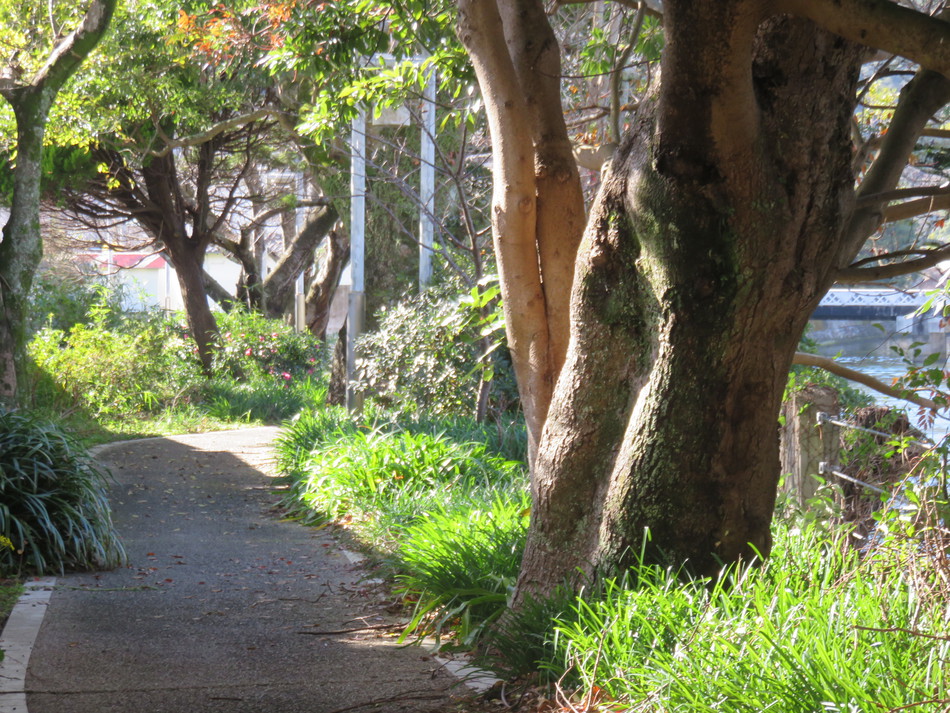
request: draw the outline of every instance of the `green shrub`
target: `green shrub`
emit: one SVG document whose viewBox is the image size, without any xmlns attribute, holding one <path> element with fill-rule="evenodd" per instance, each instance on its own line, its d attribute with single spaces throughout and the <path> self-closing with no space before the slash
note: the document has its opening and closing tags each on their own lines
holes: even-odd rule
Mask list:
<svg viewBox="0 0 950 713">
<path fill-rule="evenodd" d="M 325 400 L 326 388 L 317 381 L 325 375 L 324 348 L 310 335 L 297 333 L 281 322 L 245 313 L 217 315 L 223 334 L 215 360 L 216 371 L 210 380 L 202 374 L 194 343 L 179 315 L 169 317 L 162 313 L 117 314 L 104 295 L 89 311 L 88 320 L 73 325 L 68 332 L 47 327 L 35 335 L 28 348 L 33 366 L 32 401 L 34 408 L 58 414 L 82 413 L 86 419 L 105 423 L 114 430 L 126 431 L 146 418 L 153 427 L 165 424 L 173 430 L 192 427 L 204 428 L 251 421 L 278 423 L 308 408 L 319 408 Z"/>
<path fill-rule="evenodd" d="M 511 410 L 517 403 L 517 392 L 507 351 L 500 347 L 482 358 L 480 337 L 484 334 L 489 336 L 495 346 L 500 346 L 500 312 L 497 304 L 492 305 L 487 319 L 473 306 L 471 295 L 447 296 L 436 291 L 405 295 L 396 305 L 378 312 L 379 329 L 362 337 L 358 346 L 361 356 L 356 376 L 357 388 L 375 399 L 385 407 L 404 412 L 444 415 L 474 413 L 481 377 L 491 378 L 492 400 L 496 412 Z"/>
<path fill-rule="evenodd" d="M 20 413 L 0 410 L 0 534 L 12 542 L 14 548 L 0 547 L 0 572 L 16 572 L 24 569 L 38 573 L 97 567 L 114 567 L 124 559 L 124 551 L 113 528 L 106 493 L 107 476 L 75 441 L 54 426 Z"/>
<path fill-rule="evenodd" d="M 37 333 L 27 349 L 37 371 L 48 376 L 51 384 L 38 377 L 36 384 L 48 389 L 33 396 L 35 402 L 47 405 L 61 401 L 64 393 L 69 400 L 65 407 L 75 405 L 98 419 L 122 419 L 153 412 L 179 400 L 188 400 L 201 379 L 197 361 L 189 355 L 187 345 L 176 333 L 173 326 L 156 315 L 132 317 L 126 314 L 116 325 L 116 315 L 106 303 L 93 306 L 90 322 L 75 324 L 68 332 L 47 328 Z"/>
<path fill-rule="evenodd" d="M 65 275 L 60 272 L 42 269 L 35 275 L 29 297 L 28 322 L 27 328 L 28 334 L 32 335 L 45 328 L 67 332 L 75 325 L 87 322 L 96 307 L 102 305 L 108 305 L 114 314 L 119 314 L 122 297 L 121 293 L 104 285 L 96 278 L 82 277 L 75 273 Z"/>
<path fill-rule="evenodd" d="M 228 313 L 220 313 L 215 316 L 221 337 L 214 353 L 214 370 L 219 375 L 237 373 L 250 380 L 260 376 L 269 376 L 283 383 L 318 375 L 326 368 L 327 355 L 322 343 L 307 332 L 298 332 L 284 322 L 267 318 L 260 314 L 236 308 Z"/>
</svg>

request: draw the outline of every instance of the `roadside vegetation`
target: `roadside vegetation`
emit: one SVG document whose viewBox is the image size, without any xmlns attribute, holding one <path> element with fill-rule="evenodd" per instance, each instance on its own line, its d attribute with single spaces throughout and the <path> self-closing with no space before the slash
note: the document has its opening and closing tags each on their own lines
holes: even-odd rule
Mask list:
<svg viewBox="0 0 950 713">
<path fill-rule="evenodd" d="M 211 376 L 203 375 L 195 344 L 180 313 L 166 314 L 157 310 L 129 314 L 120 308 L 121 295 L 103 286 L 75 288 L 60 295 L 65 308 L 56 311 L 41 287 L 37 292 L 38 310 L 48 306 L 43 323 L 38 321 L 27 351 L 32 362 L 28 407 L 33 412 L 61 422 L 88 443 L 138 436 L 213 430 L 246 423 L 277 423 L 323 401 L 326 393 L 326 348 L 311 336 L 299 333 L 281 321 L 240 310 L 216 314 L 220 335 Z"/>
<path fill-rule="evenodd" d="M 560 710 L 816 711 L 944 710 L 950 697 L 950 569 L 946 557 L 946 531 L 934 517 L 934 502 L 895 506 L 893 499 L 877 505 L 875 541 L 861 549 L 848 537 L 854 525 L 840 521 L 839 489 L 826 486 L 805 513 L 783 502 L 774 526 L 775 548 L 769 560 L 727 567 L 717 579 L 692 579 L 681 572 L 644 563 L 620 575 L 590 582 L 582 592 L 530 603 L 516 616 L 506 615 L 506 605 L 518 575 L 529 509 L 524 468 L 502 458 L 499 444 L 475 445 L 477 425 L 467 435 L 456 418 L 451 437 L 378 411 L 353 422 L 340 410 L 303 415 L 283 432 L 277 447 L 288 488 L 284 503 L 291 514 L 308 524 L 339 523 L 378 558 L 407 607 L 405 640 L 433 635 L 444 650 L 467 652 L 505 677 L 509 702 L 526 694 L 545 697 Z"/>
<path fill-rule="evenodd" d="M 283 430 L 276 447 L 286 489 L 283 503 L 289 514 L 307 524 L 343 526 L 380 564 L 407 608 L 404 641 L 433 636 L 443 651 L 467 653 L 506 679 L 501 694 L 510 704 L 526 696 L 551 710 L 816 711 L 944 710 L 950 698 L 950 569 L 947 559 L 946 499 L 939 451 L 929 452 L 912 470 L 919 477 L 889 482 L 887 495 L 865 500 L 864 522 L 849 521 L 843 489 L 826 483 L 805 509 L 780 497 L 774 528 L 775 547 L 769 559 L 726 567 L 717 578 L 694 579 L 680 571 L 643 562 L 624 573 L 589 582 L 578 595 L 565 592 L 546 601 L 531 601 L 514 616 L 506 608 L 519 572 L 529 512 L 523 426 L 509 413 L 497 414 L 493 426 L 479 425 L 445 402 L 440 415 L 425 417 L 375 401 L 355 420 L 340 408 L 305 412 Z M 905 437 L 884 442 L 862 441 L 861 451 L 875 446 L 879 459 L 901 460 L 908 445 Z M 867 407 L 867 398 L 833 378 L 848 409 Z M 830 380 L 801 367 L 790 378 L 790 388 Z M 407 389 L 425 389 L 425 383 L 401 373 Z M 373 343 L 389 344 L 383 329 Z M 873 534 L 854 536 L 869 523 Z M 418 331 L 433 320 L 412 322 Z"/>
<path fill-rule="evenodd" d="M 936 451 L 920 460 L 915 481 L 888 485 L 889 496 L 866 507 L 863 539 L 855 546 L 855 524 L 846 521 L 840 488 L 825 485 L 807 509 L 780 502 L 774 528 L 775 548 L 769 560 L 726 567 L 717 579 L 691 579 L 681 572 L 645 563 L 545 601 L 530 601 L 514 616 L 506 608 L 517 580 L 531 508 L 525 462 L 527 444 L 503 343 L 478 344 L 492 319 L 466 299 L 443 294 L 406 298 L 377 316 L 378 329 L 364 340 L 359 383 L 370 395 L 360 417 L 327 403 L 328 363 L 326 348 L 279 322 L 241 312 L 218 316 L 221 336 L 212 377 L 203 376 L 187 332 L 174 316 L 123 313 L 108 290 L 94 289 L 81 308 L 52 310 L 36 327 L 30 346 L 34 377 L 30 412 L 2 413 L 3 482 L 0 572 L 0 618 L 20 591 L 18 575 L 114 565 L 123 558 L 104 503 L 107 478 L 88 457 L 84 444 L 49 422 L 55 417 L 91 442 L 139 434 L 214 428 L 254 422 L 284 424 L 276 449 L 285 512 L 306 526 L 341 526 L 376 562 L 405 607 L 404 642 L 434 638 L 443 651 L 468 654 L 506 679 L 502 695 L 509 703 L 523 696 L 564 710 L 817 711 L 941 710 L 950 697 L 950 570 L 946 559 L 944 478 Z M 898 439 L 890 444 L 863 443 L 881 459 L 899 458 L 907 446 Z M 790 388 L 820 378 L 800 368 L 790 380 Z M 854 408 L 865 405 L 851 392 L 845 399 Z M 478 421 L 476 401 L 487 405 Z"/>
</svg>

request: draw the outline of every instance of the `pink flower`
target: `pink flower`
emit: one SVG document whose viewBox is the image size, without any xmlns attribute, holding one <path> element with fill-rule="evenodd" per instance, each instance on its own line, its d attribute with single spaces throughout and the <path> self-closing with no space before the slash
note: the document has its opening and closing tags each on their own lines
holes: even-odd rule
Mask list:
<svg viewBox="0 0 950 713">
<path fill-rule="evenodd" d="M 281 372 L 281 377 L 286 380 L 290 380 L 292 378 L 290 373 L 286 372 Z"/>
<path fill-rule="evenodd" d="M 251 356 L 253 353 L 251 348 L 247 348 L 244 353 L 245 353 L 245 356 Z"/>
</svg>

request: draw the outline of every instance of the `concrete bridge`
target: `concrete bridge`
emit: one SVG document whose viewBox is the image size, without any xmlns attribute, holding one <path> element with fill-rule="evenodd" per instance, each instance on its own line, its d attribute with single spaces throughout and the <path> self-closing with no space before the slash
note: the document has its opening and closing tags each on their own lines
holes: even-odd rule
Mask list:
<svg viewBox="0 0 950 713">
<path fill-rule="evenodd" d="M 829 320 L 891 320 L 910 315 L 922 306 L 928 299 L 927 292 L 918 290 L 902 291 L 890 288 L 835 288 L 828 292 L 812 315 L 812 319 Z"/>
</svg>

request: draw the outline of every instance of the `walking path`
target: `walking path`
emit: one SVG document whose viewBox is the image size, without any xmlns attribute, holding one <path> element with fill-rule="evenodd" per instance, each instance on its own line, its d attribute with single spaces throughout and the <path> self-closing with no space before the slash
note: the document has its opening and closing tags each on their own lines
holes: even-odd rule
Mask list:
<svg viewBox="0 0 950 713">
<path fill-rule="evenodd" d="M 372 710 L 411 713 L 484 710 L 465 697 L 471 693 L 422 648 L 398 646 L 385 611 L 385 595 L 364 580 L 330 533 L 279 520 L 266 471 L 275 429 L 261 428 L 113 444 L 99 454 L 118 479 L 113 492 L 114 518 L 129 554 L 129 566 L 110 572 L 71 575 L 57 579 L 27 669 L 25 688 L 28 713 L 319 713 Z M 7 697 L 6 711 L 25 713 Z"/>
</svg>

